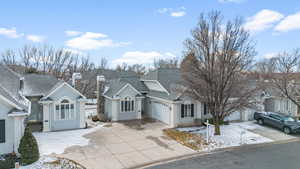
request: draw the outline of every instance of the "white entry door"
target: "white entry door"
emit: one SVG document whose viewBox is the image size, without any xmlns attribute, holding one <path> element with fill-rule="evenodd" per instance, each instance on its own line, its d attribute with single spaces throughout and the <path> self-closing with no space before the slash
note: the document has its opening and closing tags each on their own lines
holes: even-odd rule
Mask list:
<svg viewBox="0 0 300 169">
<path fill-rule="evenodd" d="M 170 109 L 168 105 L 161 103 L 153 102 L 152 105 L 152 116 L 153 118 L 163 122 L 167 124 L 170 124 Z"/>
<path fill-rule="evenodd" d="M 50 131 L 50 122 L 49 109 L 49 105 L 47 104 L 45 105 L 43 105 L 43 131 L 45 132 Z"/>
</svg>

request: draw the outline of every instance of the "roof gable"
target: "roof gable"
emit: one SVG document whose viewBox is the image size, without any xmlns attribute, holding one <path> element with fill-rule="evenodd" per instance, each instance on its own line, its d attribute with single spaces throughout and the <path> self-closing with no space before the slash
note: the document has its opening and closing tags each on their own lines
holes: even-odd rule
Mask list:
<svg viewBox="0 0 300 169">
<path fill-rule="evenodd" d="M 46 100 L 50 97 L 51 97 L 57 93 L 57 91 L 58 93 L 60 89 L 64 87 L 68 88 L 70 90 L 65 90 L 63 91 L 68 93 L 70 92 L 74 93 L 69 95 L 78 95 L 78 96 L 83 98 L 85 99 L 86 97 L 73 87 L 67 83 L 65 82 L 60 81 L 60 82 L 55 85 L 41 100 Z"/>
</svg>

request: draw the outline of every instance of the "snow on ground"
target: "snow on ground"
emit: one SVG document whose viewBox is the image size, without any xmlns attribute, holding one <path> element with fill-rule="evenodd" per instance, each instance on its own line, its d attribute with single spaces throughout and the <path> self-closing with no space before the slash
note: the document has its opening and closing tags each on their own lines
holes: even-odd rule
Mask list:
<svg viewBox="0 0 300 169">
<path fill-rule="evenodd" d="M 25 166 L 21 166 L 20 169 L 83 169 L 84 167 L 70 160 L 66 159 L 59 158 L 47 156 L 42 156 L 38 161 L 29 165 Z"/>
<path fill-rule="evenodd" d="M 50 168 L 45 166 L 45 163 L 54 161 L 55 159 L 56 161 L 56 158 L 48 157 L 44 156 L 42 157 L 37 161 L 29 165 L 25 166 L 21 166 L 20 169 L 50 169 Z M 51 168 L 55 169 L 52 167 L 51 167 Z"/>
<path fill-rule="evenodd" d="M 33 134 L 37 140 L 39 146 L 39 150 L 41 155 L 48 155 L 54 153 L 59 154 L 63 153 L 66 148 L 68 147 L 77 145 L 82 146 L 88 145 L 89 141 L 90 140 L 82 136 L 93 132 L 101 128 L 104 125 L 99 125 L 97 126 L 92 128 L 63 131 L 53 132 L 39 132 L 33 133 Z"/>
<path fill-rule="evenodd" d="M 251 122 L 241 122 L 239 123 L 231 123 L 228 125 L 222 125 L 221 128 L 221 135 L 217 136 L 214 135 L 214 128 L 213 126 L 211 127 L 209 132 L 210 138 L 208 150 L 210 150 L 218 148 L 224 148 L 228 147 L 239 146 L 245 144 L 254 144 L 270 142 L 274 141 L 270 139 L 249 131 L 252 130 L 263 127 Z M 179 131 L 187 131 L 195 134 L 199 134 L 204 138 L 206 138 L 207 131 L 206 127 L 192 127 L 188 128 L 178 128 Z"/>
</svg>

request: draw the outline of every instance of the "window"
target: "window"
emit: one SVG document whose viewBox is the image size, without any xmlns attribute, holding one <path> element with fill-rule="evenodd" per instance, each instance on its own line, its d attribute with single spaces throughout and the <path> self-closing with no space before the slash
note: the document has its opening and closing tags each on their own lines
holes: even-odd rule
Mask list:
<svg viewBox="0 0 300 169">
<path fill-rule="evenodd" d="M 57 120 L 71 120 L 75 119 L 75 117 L 74 104 L 69 102 L 69 101 L 65 99 L 66 100 L 61 101 L 61 103 L 56 105 L 55 108 L 56 121 Z"/>
<path fill-rule="evenodd" d="M 181 107 L 181 118 L 190 117 L 194 117 L 194 104 L 182 104 Z"/>
<path fill-rule="evenodd" d="M 0 120 L 0 143 L 5 143 L 5 120 Z"/>
<path fill-rule="evenodd" d="M 121 99 L 121 112 L 130 112 L 134 111 L 134 106 L 135 108 L 134 101 L 134 100 L 129 97 L 125 97 L 122 101 Z"/>
</svg>

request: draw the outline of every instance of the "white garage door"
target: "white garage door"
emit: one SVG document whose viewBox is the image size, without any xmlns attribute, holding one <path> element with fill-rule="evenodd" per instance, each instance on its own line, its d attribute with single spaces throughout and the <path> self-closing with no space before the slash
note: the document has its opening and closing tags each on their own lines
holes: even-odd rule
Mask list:
<svg viewBox="0 0 300 169">
<path fill-rule="evenodd" d="M 241 120 L 241 117 L 240 112 L 234 112 L 229 115 L 230 116 L 225 117 L 225 119 L 223 120 L 228 121 L 234 121 Z"/>
<path fill-rule="evenodd" d="M 152 104 L 152 118 L 154 118 L 163 122 L 167 124 L 170 124 L 170 110 L 168 106 L 168 105 L 160 103 L 154 102 Z"/>
</svg>

